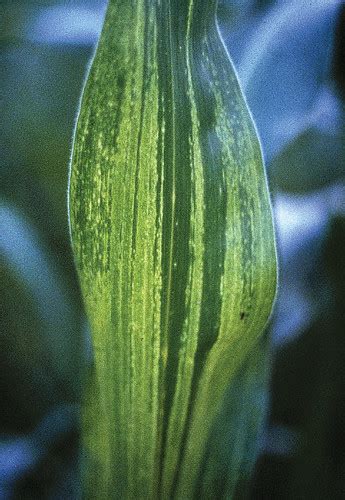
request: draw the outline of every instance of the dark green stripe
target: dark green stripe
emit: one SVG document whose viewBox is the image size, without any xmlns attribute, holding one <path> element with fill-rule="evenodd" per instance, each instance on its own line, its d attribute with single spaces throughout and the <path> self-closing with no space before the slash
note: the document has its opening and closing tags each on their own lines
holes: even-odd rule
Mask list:
<svg viewBox="0 0 345 500">
<path fill-rule="evenodd" d="M 178 21 L 184 19 L 184 15 L 176 16 L 172 10 L 177 5 L 169 5 L 169 2 L 162 3 L 161 12 L 157 15 L 158 35 L 158 59 L 159 87 L 164 104 L 163 112 L 165 127 L 164 148 L 163 197 L 164 201 L 163 218 L 163 235 L 162 276 L 163 281 L 162 298 L 162 333 L 167 339 L 167 361 L 165 369 L 165 389 L 164 416 L 161 464 L 163 468 L 165 443 L 170 411 L 173 401 L 176 384 L 177 369 L 179 358 L 180 338 L 186 314 L 185 303 L 185 293 L 189 263 L 189 243 L 186 237 L 189 233 L 190 193 L 191 187 L 189 145 L 189 139 L 191 131 L 190 105 L 187 96 L 187 81 L 179 77 L 185 73 L 184 47 L 180 48 L 180 44 L 185 43 L 181 32 L 183 28 Z"/>
</svg>

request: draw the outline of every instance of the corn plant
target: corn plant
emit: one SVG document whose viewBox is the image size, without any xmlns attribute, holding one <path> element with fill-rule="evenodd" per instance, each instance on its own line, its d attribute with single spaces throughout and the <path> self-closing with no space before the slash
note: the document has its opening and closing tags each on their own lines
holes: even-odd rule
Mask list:
<svg viewBox="0 0 345 500">
<path fill-rule="evenodd" d="M 246 386 L 244 372 L 256 377 L 262 368 L 259 343 L 274 300 L 276 277 L 276 257 L 270 203 L 259 144 L 253 123 L 216 23 L 217 0 L 110 0 L 100 40 L 84 89 L 74 141 L 69 190 L 70 225 L 75 258 L 93 339 L 94 365 L 87 379 L 84 398 L 83 437 L 85 452 L 83 479 L 86 497 L 102 499 L 212 498 L 212 456 L 209 452 L 211 436 L 229 389 L 239 379 Z M 228 492 L 232 491 L 241 471 L 231 476 Z M 245 432 L 233 418 L 234 432 Z"/>
</svg>

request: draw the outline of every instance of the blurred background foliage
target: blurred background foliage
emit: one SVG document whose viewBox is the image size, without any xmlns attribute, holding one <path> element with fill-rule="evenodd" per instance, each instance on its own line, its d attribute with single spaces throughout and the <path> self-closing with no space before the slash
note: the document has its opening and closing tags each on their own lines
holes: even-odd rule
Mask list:
<svg viewBox="0 0 345 500">
<path fill-rule="evenodd" d="M 225 477 L 234 465 L 245 471 L 247 464 L 236 461 L 236 438 L 226 434 L 226 418 L 235 411 L 239 424 L 265 410 L 267 415 L 260 439 L 260 453 L 251 482 L 245 474 L 235 498 L 294 499 L 345 498 L 345 331 L 344 327 L 345 269 L 345 134 L 344 117 L 345 95 L 345 3 L 340 0 L 219 0 L 219 24 L 257 126 L 262 145 L 272 194 L 280 261 L 280 290 L 268 334 L 270 338 L 270 388 L 268 396 L 264 382 L 243 375 L 219 418 L 209 452 L 216 457 L 218 493 L 223 495 L 227 485 L 219 486 L 219 474 Z M 77 282 L 69 240 L 66 190 L 73 129 L 84 79 L 100 31 L 106 4 L 105 0 L 2 0 L 0 7 L 1 120 L 0 191 L 1 310 L 0 315 L 0 498 L 79 498 L 78 465 L 80 380 L 82 366 L 90 356 L 87 338 L 87 325 Z M 234 396 L 243 386 L 245 399 Z M 248 441 L 248 461 L 254 454 Z M 230 402 L 240 401 L 238 408 Z"/>
</svg>

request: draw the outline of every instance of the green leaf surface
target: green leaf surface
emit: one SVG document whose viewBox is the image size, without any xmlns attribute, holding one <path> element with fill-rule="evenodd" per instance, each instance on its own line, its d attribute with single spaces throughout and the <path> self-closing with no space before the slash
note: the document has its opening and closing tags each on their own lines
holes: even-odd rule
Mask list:
<svg viewBox="0 0 345 500">
<path fill-rule="evenodd" d="M 193 498 L 211 429 L 222 405 L 226 391 L 249 356 L 256 356 L 256 346 L 270 313 L 275 294 L 276 261 L 270 204 L 258 140 L 234 71 L 216 25 L 216 1 L 139 0 L 133 1 L 111 0 L 100 40 L 84 91 L 73 150 L 69 197 L 72 240 L 83 293 L 92 331 L 95 361 L 85 400 L 84 429 L 88 463 L 85 477 L 87 496 L 101 498 Z"/>
</svg>

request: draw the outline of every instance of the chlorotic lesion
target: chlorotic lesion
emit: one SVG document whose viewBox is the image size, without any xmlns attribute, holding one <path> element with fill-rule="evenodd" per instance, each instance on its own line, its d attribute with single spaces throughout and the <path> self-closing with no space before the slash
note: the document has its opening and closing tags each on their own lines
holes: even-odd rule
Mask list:
<svg viewBox="0 0 345 500">
<path fill-rule="evenodd" d="M 270 313 L 275 291 L 276 265 L 273 228 L 267 186 L 258 143 L 253 125 L 233 69 L 216 25 L 216 1 L 188 0 L 110 0 L 103 31 L 84 92 L 75 136 L 69 194 L 72 241 L 83 293 L 92 331 L 95 356 L 94 378 L 85 407 L 85 441 L 98 466 L 85 465 L 88 495 L 100 498 L 193 498 L 210 434 L 228 388 L 250 353 L 255 357 L 255 348 Z"/>
</svg>

